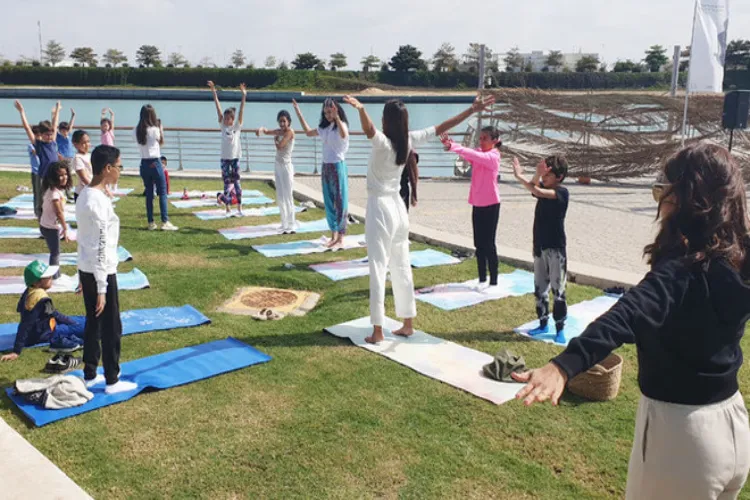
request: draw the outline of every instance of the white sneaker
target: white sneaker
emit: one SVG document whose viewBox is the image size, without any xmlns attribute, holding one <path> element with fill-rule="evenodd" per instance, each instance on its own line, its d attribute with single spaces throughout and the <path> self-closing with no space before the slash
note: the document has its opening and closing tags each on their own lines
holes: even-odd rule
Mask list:
<svg viewBox="0 0 750 500">
<path fill-rule="evenodd" d="M 131 391 L 135 390 L 138 386 L 136 383 L 120 380 L 114 384 L 106 386 L 105 391 L 108 394 L 114 394 Z"/>
<path fill-rule="evenodd" d="M 179 228 L 175 226 L 169 221 L 165 222 L 161 225 L 161 230 L 164 231 L 177 231 Z"/>
<path fill-rule="evenodd" d="M 104 382 L 105 382 L 105 378 L 103 374 L 99 374 L 93 379 L 85 381 L 85 384 L 87 388 L 91 388 L 95 386 Z"/>
<path fill-rule="evenodd" d="M 148 229 L 150 231 L 152 231 L 157 229 L 157 227 L 156 223 L 152 222 L 150 224 L 149 222 Z"/>
</svg>

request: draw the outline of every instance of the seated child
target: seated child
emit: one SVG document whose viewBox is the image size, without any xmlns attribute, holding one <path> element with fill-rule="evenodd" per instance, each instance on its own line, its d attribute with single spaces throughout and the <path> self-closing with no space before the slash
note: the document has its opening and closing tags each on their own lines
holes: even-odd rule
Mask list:
<svg viewBox="0 0 750 500">
<path fill-rule="evenodd" d="M 167 168 L 167 166 L 168 160 L 166 156 L 161 156 L 160 159 L 162 164 L 165 177 L 166 186 L 167 194 L 171 193 L 170 187 L 170 183 L 169 174 Z"/>
<path fill-rule="evenodd" d="M 51 299 L 46 291 L 52 287 L 52 277 L 59 271 L 59 266 L 49 266 L 37 260 L 25 267 L 24 277 L 27 288 L 22 295 L 18 303 L 17 310 L 21 316 L 12 353 L 2 356 L 0 361 L 12 361 L 18 358 L 23 348 L 49 342 L 51 348 L 72 351 L 83 346 L 84 317 L 67 317 L 56 310 Z"/>
</svg>

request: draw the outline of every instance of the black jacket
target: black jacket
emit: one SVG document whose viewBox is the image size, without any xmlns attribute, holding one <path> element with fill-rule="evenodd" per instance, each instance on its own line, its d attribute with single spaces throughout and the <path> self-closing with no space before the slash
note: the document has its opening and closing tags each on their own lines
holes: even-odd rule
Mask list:
<svg viewBox="0 0 750 500">
<path fill-rule="evenodd" d="M 553 360 L 570 378 L 590 368 L 623 343 L 636 343 L 639 368 L 639 386 L 644 395 L 656 400 L 680 404 L 699 405 L 715 403 L 726 399 L 738 391 L 737 373 L 743 361 L 740 343 L 750 312 L 750 287 L 730 265 L 722 259 L 703 264 L 689 264 L 681 259 L 670 259 L 657 264 L 637 286 L 624 295 L 612 308 L 589 326 L 580 337 L 572 340 L 566 350 Z"/>
<path fill-rule="evenodd" d="M 24 347 L 30 347 L 37 344 L 49 342 L 55 327 L 57 323 L 64 324 L 72 324 L 71 320 L 66 316 L 56 311 L 51 299 L 42 289 L 27 288 L 19 300 L 16 311 L 20 314 L 20 319 L 14 345 L 13 352 L 20 354 Z M 33 295 L 27 307 L 27 299 L 31 293 Z"/>
</svg>

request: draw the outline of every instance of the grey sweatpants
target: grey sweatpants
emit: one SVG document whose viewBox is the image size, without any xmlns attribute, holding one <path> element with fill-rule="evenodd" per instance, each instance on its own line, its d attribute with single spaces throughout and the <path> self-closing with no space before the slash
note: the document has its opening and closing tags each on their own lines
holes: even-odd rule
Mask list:
<svg viewBox="0 0 750 500">
<path fill-rule="evenodd" d="M 567 316 L 567 308 L 565 291 L 567 279 L 567 261 L 565 249 L 543 249 L 540 256 L 534 256 L 534 273 L 536 309 L 541 326 L 546 326 L 549 318 L 549 293 L 551 288 L 554 299 L 553 316 L 558 331 L 563 329 L 565 320 Z"/>
<path fill-rule="evenodd" d="M 626 495 L 627 500 L 692 500 L 725 500 L 736 499 L 747 478 L 750 467 L 750 428 L 748 424 L 748 415 L 742 395 L 738 392 L 733 396 L 716 404 L 696 406 L 662 402 L 642 396 L 638 408 L 634 440 L 629 464 Z"/>
</svg>

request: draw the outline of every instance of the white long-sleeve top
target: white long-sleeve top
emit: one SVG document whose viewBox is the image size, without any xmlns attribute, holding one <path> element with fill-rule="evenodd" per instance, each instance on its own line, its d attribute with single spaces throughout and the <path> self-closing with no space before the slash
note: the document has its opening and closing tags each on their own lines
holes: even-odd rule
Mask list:
<svg viewBox="0 0 750 500">
<path fill-rule="evenodd" d="M 375 135 L 370 139 L 372 146 L 367 172 L 367 195 L 382 196 L 399 195 L 401 175 L 404 164 L 398 165 L 396 161 L 396 153 L 390 141 L 380 130 L 376 130 Z M 409 132 L 409 150 L 424 143 L 436 134 L 435 126 L 426 129 Z"/>
<path fill-rule="evenodd" d="M 115 213 L 110 198 L 101 190 L 87 186 L 82 191 L 76 203 L 77 238 L 78 252 L 78 267 L 80 271 L 93 274 L 96 280 L 98 294 L 104 294 L 107 290 L 107 276 L 117 272 L 118 260 L 117 251 L 119 239 L 120 223 L 119 218 Z"/>
</svg>

